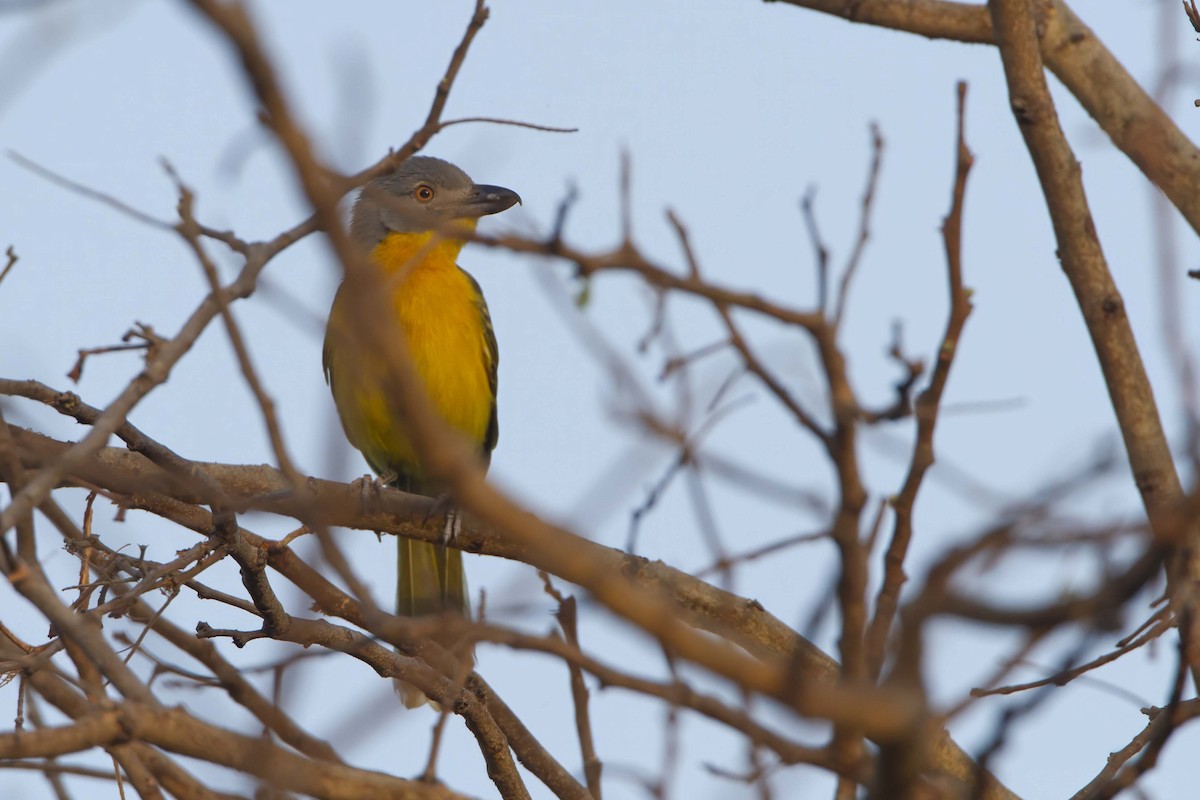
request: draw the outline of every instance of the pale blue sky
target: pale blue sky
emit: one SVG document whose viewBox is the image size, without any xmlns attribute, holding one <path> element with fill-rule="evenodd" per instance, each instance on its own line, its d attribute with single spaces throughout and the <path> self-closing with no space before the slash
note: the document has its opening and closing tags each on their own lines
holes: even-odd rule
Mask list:
<svg viewBox="0 0 1200 800">
<path fill-rule="evenodd" d="M 778 4 L 751 2 L 496 0 L 452 94 L 446 116 L 497 116 L 581 129 L 570 136 L 478 124 L 447 129 L 425 151 L 455 161 L 477 180 L 517 189 L 525 205 L 485 222 L 484 230 L 546 231 L 569 185 L 581 191 L 566 232 L 580 246 L 607 247 L 618 237 L 617 167 L 623 148 L 632 155 L 634 228 L 639 245 L 670 266 L 683 265 L 663 209 L 674 208 L 687 225 L 708 278 L 804 308 L 815 298 L 812 255 L 797 200 L 816 185 L 820 223 L 840 267 L 855 233 L 874 120 L 887 141 L 871 236 L 850 307 L 844 344 L 862 398 L 886 402 L 897 370 L 884 357 L 893 321 L 903 320 L 908 351 L 930 357 L 945 323 L 944 265 L 938 228 L 950 200 L 955 80 L 969 80 L 967 135 L 977 160 L 968 190 L 964 261 L 975 304 L 949 387 L 937 444 L 940 461 L 919 507 L 913 571 L 993 518 L 996 507 L 936 479 L 952 464 L 1002 497 L 1017 497 L 1081 465 L 1116 429 L 1091 348 L 1058 265 L 1042 199 L 1009 109 L 995 49 L 922 40 Z M 40 10 L 0 10 L 0 145 L 167 220 L 176 199 L 157 159 L 166 157 L 195 190 L 203 221 L 251 237 L 269 236 L 305 214 L 281 155 L 260 130 L 231 52 L 184 3 L 61 1 Z M 492 477 L 536 509 L 603 543 L 621 545 L 634 509 L 672 455 L 617 418 L 630 402 L 581 340 L 561 297 L 575 290 L 566 267 L 469 247 L 459 261 L 484 285 L 501 346 L 500 436 Z M 140 368 L 136 355 L 92 359 L 78 388 L 64 378 L 78 348 L 113 343 L 136 319 L 171 335 L 205 291 L 201 272 L 180 242 L 0 159 L 0 248 L 12 243 L 22 259 L 0 289 L 0 376 L 38 379 L 103 406 Z M 280 70 L 321 151 L 347 171 L 371 163 L 417 128 L 470 12 L 469 2 L 307 2 L 253 4 Z M 289 249 L 265 272 L 263 291 L 235 308 L 302 471 L 350 479 L 366 468 L 342 439 L 320 371 L 320 331 L 338 276 L 317 237 Z M 1064 126 L 1079 155 L 1102 242 L 1123 293 L 1169 427 L 1180 430 L 1176 383 L 1162 346 L 1146 181 L 1056 84 Z M 1083 682 L 1054 692 L 1043 708 L 1020 723 L 994 763 L 1002 779 L 1025 798 L 1070 796 L 1144 725 L 1136 703 Z M 272 455 L 223 333 L 214 328 L 131 420 L 188 458 L 237 463 L 271 462 Z M 386 712 L 390 688 L 358 663 L 327 657 L 288 687 L 299 718 L 356 764 L 412 775 L 422 767 L 430 713 Z M 711 451 L 829 497 L 830 474 L 817 449 L 758 386 L 742 378 L 730 396 L 751 398 L 708 438 Z M 550 660 L 485 648 L 479 669 L 569 767 L 578 763 L 565 676 Z M 594 696 L 598 748 L 611 770 L 610 797 L 640 796 L 621 771 L 659 769 L 662 709 L 614 690 Z M 820 543 L 738 571 L 734 588 L 799 626 L 833 574 L 832 548 Z M 649 323 L 650 296 L 628 277 L 601 277 L 584 313 L 670 411 L 675 395 L 654 383 L 663 353 L 633 354 Z M 934 697 L 950 703 L 992 671 L 1013 640 L 946 623 L 931 636 L 929 674 Z M 732 551 L 821 525 L 817 516 L 708 480 L 718 527 Z M 1077 10 L 1144 85 L 1154 77 L 1158 2 L 1079 4 Z M 497 618 L 544 632 L 552 622 L 531 567 L 472 557 L 467 569 Z M 643 525 L 640 552 L 685 569 L 710 562 L 684 483 L 677 483 Z M 699 764 L 743 765 L 735 740 L 714 726 L 688 718 L 675 797 L 737 797 L 738 787 L 710 777 Z M 989 572 L 979 590 L 1009 598 L 1047 598 L 1086 586 L 1096 567 L 1047 556 Z M 822 396 L 812 353 L 800 334 L 746 317 L 745 326 L 777 372 L 811 404 Z M 592 609 L 583 628 L 583 646 L 654 675 L 664 670 L 652 647 Z M 1095 676 L 1162 704 L 1175 653 L 1169 646 L 1125 659 Z M 908 423 L 864 435 L 865 465 L 876 497 L 896 490 Z M 468 734 L 453 720 L 443 767 L 453 788 L 490 796 L 482 763 Z M 104 511 L 101 534 L 166 556 L 192 539 L 138 515 L 115 525 Z M 383 599 L 391 594 L 391 547 L 365 534 L 345 534 L 346 550 Z M 1178 798 L 1200 735 L 1184 731 L 1145 784 L 1159 798 Z M 686 350 L 717 340 L 721 331 L 703 303 L 672 300 L 672 329 Z M 1132 484 L 1120 478 L 1087 495 L 1073 510 L 1109 519 L 1137 510 Z M 1004 701 L 981 702 L 953 728 L 968 750 L 986 743 Z M 780 797 L 826 796 L 827 779 L 817 771 L 794 767 L 773 780 Z M 71 437 L 83 431 L 28 403 L 5 402 L 10 421 Z M 251 619 L 182 598 L 172 608 L 180 620 L 247 626 Z M 728 354 L 699 363 L 693 381 L 701 409 L 734 363 Z M 1186 132 L 1200 124 L 1194 70 L 1170 111 Z M 4 796 L 50 797 L 41 779 L 0 771 Z M 260 665 L 290 649 L 259 641 L 229 658 Z M 1182 269 L 1196 268 L 1200 252 L 1191 233 L 1177 224 Z M 1179 298 L 1196 337 L 1200 287 L 1191 282 Z M 252 515 L 245 524 L 265 536 L 284 533 L 288 521 Z M 1193 64 L 1194 38 L 1178 14 L 1177 47 Z M 48 566 L 66 586 L 73 562 L 57 553 Z M 238 589 L 232 563 L 209 579 Z M 1072 642 L 1065 637 L 1038 662 L 1052 665 Z M 0 710 L 15 703 L 13 683 L 0 691 Z M 78 796 L 101 797 L 102 784 L 86 783 Z M 825 624 L 818 642 L 831 649 L 834 626 Z M 21 602 L 0 586 L 0 604 Z M 284 589 L 297 614 L 307 605 Z M 222 723 L 253 725 L 235 712 Z M 240 788 L 227 773 L 213 784 Z M 367 735 L 353 731 L 376 714 Z M 209 696 L 183 697 L 195 709 Z"/>
</svg>

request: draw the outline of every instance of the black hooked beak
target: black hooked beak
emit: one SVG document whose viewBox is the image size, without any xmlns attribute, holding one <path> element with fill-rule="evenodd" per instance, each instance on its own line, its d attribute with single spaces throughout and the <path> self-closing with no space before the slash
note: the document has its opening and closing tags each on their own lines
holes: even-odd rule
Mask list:
<svg viewBox="0 0 1200 800">
<path fill-rule="evenodd" d="M 499 186 L 476 184 L 472 195 L 463 208 L 463 216 L 478 217 L 498 213 L 522 202 L 520 196 L 512 190 Z"/>
</svg>

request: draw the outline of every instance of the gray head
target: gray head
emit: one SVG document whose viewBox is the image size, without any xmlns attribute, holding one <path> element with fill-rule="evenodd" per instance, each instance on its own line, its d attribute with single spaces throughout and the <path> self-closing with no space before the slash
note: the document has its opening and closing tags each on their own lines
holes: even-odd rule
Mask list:
<svg viewBox="0 0 1200 800">
<path fill-rule="evenodd" d="M 463 170 L 444 160 L 426 156 L 412 156 L 393 173 L 373 180 L 365 185 L 353 207 L 351 223 L 351 235 L 355 242 L 366 248 L 374 247 L 389 232 L 409 233 L 426 231 L 453 220 L 468 220 L 473 224 L 479 217 L 502 211 L 520 202 L 520 197 L 514 192 L 503 187 L 475 184 Z"/>
</svg>

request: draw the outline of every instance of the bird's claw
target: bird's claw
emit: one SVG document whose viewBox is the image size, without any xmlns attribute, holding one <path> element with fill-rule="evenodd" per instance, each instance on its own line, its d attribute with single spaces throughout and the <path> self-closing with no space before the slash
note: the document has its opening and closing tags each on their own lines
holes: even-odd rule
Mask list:
<svg viewBox="0 0 1200 800">
<path fill-rule="evenodd" d="M 461 532 L 463 519 L 461 511 L 456 508 L 447 509 L 445 526 L 443 527 L 442 540 L 442 546 L 453 546 L 457 541 L 458 537 Z"/>
<path fill-rule="evenodd" d="M 423 523 L 427 524 L 434 517 L 441 513 L 445 515 L 445 520 L 442 530 L 440 545 L 446 547 L 454 545 L 462 529 L 462 513 L 456 506 L 448 493 L 443 493 L 437 497 L 426 513 Z"/>
<path fill-rule="evenodd" d="M 356 487 L 359 493 L 360 506 L 367 507 L 371 502 L 379 499 L 384 489 L 388 487 L 396 478 L 396 473 L 388 472 L 378 475 L 364 475 L 351 482 L 351 486 Z"/>
</svg>

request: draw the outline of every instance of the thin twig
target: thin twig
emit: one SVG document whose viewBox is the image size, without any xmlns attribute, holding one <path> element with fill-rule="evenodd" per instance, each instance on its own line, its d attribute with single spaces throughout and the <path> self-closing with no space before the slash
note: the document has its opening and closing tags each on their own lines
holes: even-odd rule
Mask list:
<svg viewBox="0 0 1200 800">
<path fill-rule="evenodd" d="M 862 198 L 859 219 L 859 230 L 851 254 L 843 271 L 831 324 L 835 330 L 839 328 L 843 319 L 852 281 L 857 272 L 870 235 L 870 222 L 882 161 L 884 141 L 877 123 L 872 123 L 870 129 L 871 133 L 872 155 L 866 186 Z"/>
<path fill-rule="evenodd" d="M 577 663 L 569 663 L 571 691 L 575 714 L 576 731 L 580 746 L 586 783 L 590 792 L 595 800 L 601 800 L 601 778 L 603 766 L 596 752 L 592 731 L 589 708 L 589 692 L 583 678 L 582 670 Z M 556 616 L 568 644 L 575 649 L 580 649 L 577 626 L 577 608 L 574 596 L 564 598 L 559 605 Z"/>
<path fill-rule="evenodd" d="M 480 116 L 474 116 L 443 121 L 439 123 L 439 129 L 443 130 L 452 126 L 470 123 L 486 123 L 504 126 L 512 126 L 544 132 L 557 133 L 571 133 L 578 132 L 579 128 L 552 126 L 503 118 Z"/>
<path fill-rule="evenodd" d="M 822 316 L 827 316 L 829 311 L 829 264 L 830 256 L 828 248 L 824 243 L 816 219 L 816 187 L 810 187 L 800 201 L 800 205 L 808 236 L 813 248 L 816 262 L 815 269 L 817 280 L 817 309 Z"/>
<path fill-rule="evenodd" d="M 244 381 L 255 398 L 277 463 L 292 485 L 303 479 L 289 455 L 275 408 L 274 401 L 265 389 L 251 358 L 247 344 L 228 304 L 222 297 L 219 275 L 201 240 L 202 232 L 194 214 L 194 192 L 186 186 L 170 164 L 164 161 L 164 167 L 175 183 L 179 198 L 177 208 L 180 221 L 173 227 L 190 249 L 201 267 L 213 296 L 217 299 L 219 312 Z"/>
<path fill-rule="evenodd" d="M 955 170 L 950 209 L 943 223 L 942 232 L 946 256 L 949 312 L 930 383 L 916 401 L 917 430 L 907 475 L 903 485 L 891 504 L 895 515 L 892 537 L 885 558 L 884 579 L 876 598 L 875 613 L 867 633 L 869 675 L 878 680 L 883 665 L 887 641 L 898 606 L 900 592 L 907 578 L 904 567 L 913 533 L 913 508 L 925 475 L 934 462 L 933 440 L 940 405 L 964 326 L 971 311 L 969 295 L 963 284 L 962 265 L 962 229 L 966 184 L 973 160 L 965 139 L 965 108 L 967 84 L 959 81 L 957 88 Z"/>
<path fill-rule="evenodd" d="M 172 227 L 170 223 L 155 217 L 128 204 L 105 192 L 92 188 L 62 175 L 36 162 L 17 152 L 10 150 L 6 154 L 18 165 L 49 181 L 74 193 L 106 205 L 124 215 L 141 223 L 163 230 L 170 230 Z"/>
<path fill-rule="evenodd" d="M 15 251 L 14 247 L 10 245 L 7 248 L 5 253 L 6 257 L 6 264 L 0 271 L 0 283 L 2 283 L 19 259 Z"/>
</svg>

